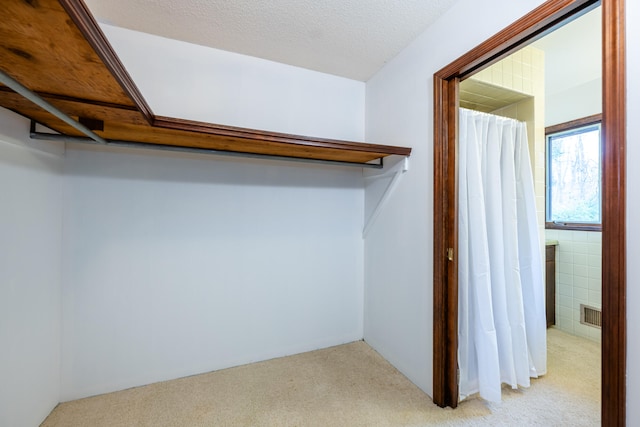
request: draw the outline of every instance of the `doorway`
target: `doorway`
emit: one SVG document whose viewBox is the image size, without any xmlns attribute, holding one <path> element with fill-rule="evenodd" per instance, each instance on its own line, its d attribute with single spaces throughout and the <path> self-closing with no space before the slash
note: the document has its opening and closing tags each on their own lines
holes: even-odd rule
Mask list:
<svg viewBox="0 0 640 427">
<path fill-rule="evenodd" d="M 457 369 L 457 258 L 457 169 L 456 146 L 460 81 L 492 64 L 577 16 L 601 3 L 603 28 L 603 137 L 605 143 L 603 152 L 602 291 L 602 385 L 602 425 L 625 425 L 625 374 L 626 366 L 625 289 L 625 177 L 624 150 L 625 145 L 624 6 L 624 0 L 580 1 L 550 0 L 510 26 L 438 72 L 434 76 L 434 145 L 435 149 L 434 216 L 434 400 L 438 405 L 456 407 L 458 402 Z"/>
</svg>

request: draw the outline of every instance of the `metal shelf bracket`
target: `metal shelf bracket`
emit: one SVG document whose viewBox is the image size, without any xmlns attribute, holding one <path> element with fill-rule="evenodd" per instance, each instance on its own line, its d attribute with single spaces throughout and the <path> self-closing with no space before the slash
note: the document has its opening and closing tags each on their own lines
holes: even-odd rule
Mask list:
<svg viewBox="0 0 640 427">
<path fill-rule="evenodd" d="M 385 190 L 382 196 L 375 207 L 373 211 L 366 221 L 363 230 L 363 238 L 367 237 L 369 231 L 375 222 L 394 191 L 396 189 L 402 175 L 409 170 L 409 157 L 404 157 L 403 159 L 387 171 L 383 173 L 365 177 L 365 180 L 376 180 L 385 178 L 392 176 L 391 181 Z"/>
</svg>

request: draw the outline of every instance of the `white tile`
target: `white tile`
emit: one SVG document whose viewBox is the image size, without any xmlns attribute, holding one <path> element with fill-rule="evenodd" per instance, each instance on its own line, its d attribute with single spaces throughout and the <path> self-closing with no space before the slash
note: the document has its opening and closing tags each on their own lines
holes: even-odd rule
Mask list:
<svg viewBox="0 0 640 427">
<path fill-rule="evenodd" d="M 473 76 L 474 80 L 476 80 L 490 82 L 490 78 L 491 72 L 488 68 L 479 72 Z"/>
<path fill-rule="evenodd" d="M 584 266 L 578 265 L 574 265 L 573 268 L 573 273 L 576 277 L 577 276 L 589 277 L 589 269 L 586 265 Z"/>
<path fill-rule="evenodd" d="M 598 244 L 583 242 L 573 242 L 572 244 L 572 248 L 574 252 L 574 253 L 587 254 L 588 252 L 588 246 L 591 245 L 596 245 Z"/>
<path fill-rule="evenodd" d="M 512 84 L 512 87 L 514 91 L 522 92 L 523 90 L 523 86 L 522 73 L 521 64 L 514 63 L 514 72 Z"/>
<path fill-rule="evenodd" d="M 565 274 L 570 275 L 574 274 L 574 264 L 568 263 L 559 263 L 558 265 L 559 271 L 561 274 Z"/>
<path fill-rule="evenodd" d="M 587 277 L 581 276 L 574 276 L 573 279 L 573 284 L 574 288 L 583 288 L 588 289 L 589 287 L 589 280 Z"/>
<path fill-rule="evenodd" d="M 560 273 L 559 272 L 558 281 L 561 284 L 565 284 L 572 285 L 573 283 L 573 275 Z"/>
<path fill-rule="evenodd" d="M 558 239 L 559 243 L 557 247 L 557 250 L 562 253 L 573 253 L 573 244 L 574 243 L 569 240 L 562 240 Z"/>
<path fill-rule="evenodd" d="M 588 241 L 591 242 L 601 242 L 602 237 L 602 233 L 600 232 L 589 232 L 588 237 Z"/>
<path fill-rule="evenodd" d="M 563 241 L 568 241 L 572 240 L 572 231 L 568 230 L 556 230 L 558 238 L 558 240 Z"/>
<path fill-rule="evenodd" d="M 588 235 L 588 232 L 582 231 L 572 231 L 572 240 L 576 242 L 587 242 L 588 238 L 587 233 Z"/>
<path fill-rule="evenodd" d="M 526 47 L 521 50 L 521 60 L 525 66 L 523 66 L 523 71 L 526 70 L 531 70 L 531 66 L 532 62 L 533 62 L 532 57 L 533 56 L 530 48 Z"/>
<path fill-rule="evenodd" d="M 576 313 L 575 318 L 578 322 L 580 318 L 580 306 L 583 305 L 589 305 L 587 300 L 588 296 L 588 294 L 587 293 L 587 297 L 583 299 L 574 299 L 573 302 L 573 307 Z"/>
<path fill-rule="evenodd" d="M 544 51 L 541 50 L 533 47 L 529 46 L 530 49 L 529 49 L 532 55 L 532 64 L 534 65 L 534 69 L 536 67 L 544 68 Z"/>
<path fill-rule="evenodd" d="M 587 243 L 588 253 L 588 254 L 593 255 L 601 255 L 602 252 L 601 247 L 601 243 Z"/>
<path fill-rule="evenodd" d="M 497 86 L 504 86 L 503 83 L 503 75 L 501 67 L 499 68 L 495 67 L 497 68 L 492 67 L 492 82 Z"/>
<path fill-rule="evenodd" d="M 571 297 L 573 297 L 573 286 L 570 284 L 564 284 L 560 283 L 558 286 L 557 291 L 557 295 L 561 295 Z"/>
<path fill-rule="evenodd" d="M 573 298 L 577 300 L 582 300 L 583 302 L 587 302 L 589 297 L 589 291 L 587 288 L 583 288 L 575 287 L 574 289 L 574 293 Z"/>
<path fill-rule="evenodd" d="M 556 230 L 545 230 L 545 238 L 551 240 L 557 240 L 558 236 L 558 234 Z"/>
<path fill-rule="evenodd" d="M 560 316 L 567 318 L 573 319 L 574 317 L 574 311 L 572 308 L 563 306 L 562 305 L 558 308 L 560 308 L 559 313 Z"/>
<path fill-rule="evenodd" d="M 588 277 L 591 278 L 601 278 L 602 274 L 602 271 L 600 267 L 588 267 Z M 575 266 L 574 269 L 575 271 Z"/>
<path fill-rule="evenodd" d="M 589 305 L 590 305 L 597 308 L 601 308 L 602 300 L 602 295 L 601 291 L 595 291 L 589 290 L 588 293 L 588 299 Z"/>
<path fill-rule="evenodd" d="M 559 306 L 562 308 L 563 307 L 571 309 L 573 309 L 573 298 L 568 296 L 561 296 L 560 299 Z"/>
<path fill-rule="evenodd" d="M 601 291 L 602 287 L 602 285 L 601 278 L 589 278 L 588 281 L 588 289 L 594 291 Z"/>
<path fill-rule="evenodd" d="M 574 254 L 571 252 L 560 252 L 557 254 L 558 262 L 559 263 L 573 263 L 574 261 Z"/>
<path fill-rule="evenodd" d="M 588 256 L 589 255 L 576 253 L 576 254 L 573 255 L 573 263 L 579 265 L 588 265 L 587 260 L 588 260 Z"/>
<path fill-rule="evenodd" d="M 514 87 L 513 83 L 514 77 L 513 79 L 513 74 L 503 74 L 503 87 L 508 88 L 506 89 L 511 89 Z M 493 83 L 492 81 L 491 83 L 495 85 L 494 81 Z"/>
<path fill-rule="evenodd" d="M 587 258 L 587 262 L 590 267 L 601 267 L 602 263 L 602 259 L 601 255 L 588 255 Z"/>
</svg>

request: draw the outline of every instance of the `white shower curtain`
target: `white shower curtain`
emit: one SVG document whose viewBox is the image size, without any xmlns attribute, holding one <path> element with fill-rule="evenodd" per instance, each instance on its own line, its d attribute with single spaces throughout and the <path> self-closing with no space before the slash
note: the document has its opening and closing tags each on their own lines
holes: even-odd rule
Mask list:
<svg viewBox="0 0 640 427">
<path fill-rule="evenodd" d="M 482 398 L 495 402 L 501 401 L 501 385 L 505 383 L 513 388 L 530 386 L 530 377 L 546 374 L 546 333 L 545 300 L 539 237 L 537 229 L 534 186 L 529 157 L 525 123 L 506 118 L 460 108 L 459 125 L 459 306 L 458 349 L 460 376 L 459 388 L 461 400 L 478 392 Z"/>
</svg>

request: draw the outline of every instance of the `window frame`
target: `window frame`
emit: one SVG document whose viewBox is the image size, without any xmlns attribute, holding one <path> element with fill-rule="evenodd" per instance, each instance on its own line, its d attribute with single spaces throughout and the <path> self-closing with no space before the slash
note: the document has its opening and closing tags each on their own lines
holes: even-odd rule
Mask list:
<svg viewBox="0 0 640 427">
<path fill-rule="evenodd" d="M 568 230 L 595 231 L 602 231 L 602 215 L 598 224 L 592 223 L 566 222 L 561 223 L 557 222 L 551 222 L 547 221 L 549 197 L 549 176 L 548 172 L 549 154 L 548 146 L 549 142 L 548 137 L 553 134 L 569 131 L 596 124 L 600 124 L 600 135 L 601 139 L 600 146 L 600 165 L 602 168 L 602 137 L 603 133 L 602 124 L 602 113 L 589 116 L 551 126 L 545 128 L 545 222 L 545 229 Z M 602 185 L 600 198 L 602 206 Z"/>
</svg>

